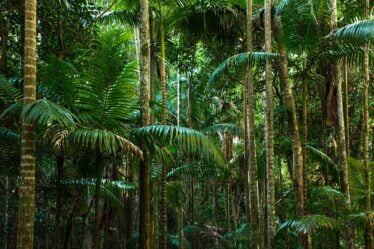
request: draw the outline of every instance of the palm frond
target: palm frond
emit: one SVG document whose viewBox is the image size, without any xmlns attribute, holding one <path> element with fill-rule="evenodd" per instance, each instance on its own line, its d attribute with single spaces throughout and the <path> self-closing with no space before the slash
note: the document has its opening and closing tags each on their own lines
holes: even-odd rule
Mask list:
<svg viewBox="0 0 374 249">
<path fill-rule="evenodd" d="M 337 170 L 337 167 L 333 160 L 326 154 L 320 150 L 312 146 L 308 145 L 307 146 L 308 158 L 314 161 L 327 166 L 328 168 L 332 169 Z"/>
<path fill-rule="evenodd" d="M 0 100 L 3 100 L 4 102 L 13 103 L 18 101 L 23 98 L 21 97 L 23 96 L 22 91 L 17 88 L 7 80 L 3 77 L 0 77 Z"/>
<path fill-rule="evenodd" d="M 237 54 L 233 56 L 232 56 L 224 61 L 217 67 L 210 77 L 208 84 L 212 84 L 214 82 L 225 72 L 230 69 L 245 68 L 246 65 L 257 63 L 263 63 L 267 61 L 271 61 L 275 60 L 279 58 L 279 56 L 277 53 L 259 52 L 246 52 L 244 53 Z"/>
<path fill-rule="evenodd" d="M 94 150 L 99 150 L 100 152 L 104 152 L 115 155 L 120 152 L 124 152 L 129 153 L 140 158 L 144 157 L 142 151 L 135 145 L 132 142 L 121 136 L 106 130 L 88 129 L 78 129 L 69 134 L 69 139 L 74 143 L 79 144 L 87 148 Z"/>
<path fill-rule="evenodd" d="M 174 126 L 164 125 L 155 125 L 151 126 L 148 126 L 132 130 L 132 133 L 137 139 L 147 145 L 150 150 L 153 150 L 154 144 L 162 146 L 175 146 L 179 148 L 182 152 L 187 154 L 191 156 L 202 156 L 206 160 L 215 162 L 220 165 L 225 165 L 221 152 L 217 148 L 210 139 L 201 133 L 195 130 L 187 128 Z"/>
<path fill-rule="evenodd" d="M 19 133 L 8 129 L 3 127 L 0 127 L 0 137 L 2 141 L 6 141 L 14 143 L 19 143 L 21 141 L 21 137 Z"/>
<path fill-rule="evenodd" d="M 24 106 L 21 115 L 22 120 L 29 123 L 35 123 L 39 124 L 43 126 L 48 126 L 57 123 L 61 126 L 68 128 L 72 128 L 76 126 L 75 122 L 76 118 L 74 114 L 67 109 L 46 99 L 41 99 L 30 102 Z"/>
<path fill-rule="evenodd" d="M 277 233 L 285 229 L 292 229 L 296 231 L 298 233 L 307 233 L 312 234 L 318 232 L 322 230 L 335 230 L 340 228 L 340 226 L 339 222 L 335 219 L 327 216 L 321 215 L 308 215 L 306 216 L 305 216 L 301 219 L 295 219 L 286 221 L 282 224 L 279 227 Z"/>
<path fill-rule="evenodd" d="M 374 19 L 369 19 L 371 20 L 363 20 L 354 22 L 343 27 L 335 30 L 331 32 L 327 37 L 331 37 L 353 41 L 360 42 L 374 41 Z"/>
</svg>

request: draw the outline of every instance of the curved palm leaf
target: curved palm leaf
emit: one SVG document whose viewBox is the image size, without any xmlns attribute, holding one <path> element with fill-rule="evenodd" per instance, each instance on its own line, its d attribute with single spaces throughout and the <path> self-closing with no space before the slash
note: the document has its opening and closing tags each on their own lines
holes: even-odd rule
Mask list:
<svg viewBox="0 0 374 249">
<path fill-rule="evenodd" d="M 154 150 L 154 145 L 167 146 L 169 145 L 178 147 L 185 153 L 191 156 L 201 156 L 206 160 L 215 162 L 223 167 L 225 164 L 221 153 L 209 138 L 197 131 L 192 129 L 181 127 L 165 125 L 154 125 L 152 126 L 148 126 L 132 130 L 132 133 L 138 140 L 143 142 L 150 150 Z"/>
<path fill-rule="evenodd" d="M 57 123 L 62 126 L 68 128 L 72 128 L 76 126 L 74 119 L 76 119 L 75 115 L 65 108 L 52 102 L 45 99 L 40 99 L 31 102 L 25 105 L 24 106 L 21 114 L 21 118 L 26 122 L 31 123 L 37 123 L 44 126 L 49 126 L 53 124 L 53 123 Z"/>
<path fill-rule="evenodd" d="M 277 233 L 285 229 L 292 229 L 299 233 L 308 233 L 312 234 L 322 230 L 333 230 L 341 228 L 339 222 L 335 219 L 327 216 L 321 215 L 308 215 L 306 216 L 305 216 L 301 219 L 295 219 L 286 221 L 282 224 L 279 227 Z"/>
<path fill-rule="evenodd" d="M 135 145 L 132 142 L 121 136 L 106 130 L 88 129 L 78 129 L 69 134 L 69 139 L 74 143 L 79 144 L 87 148 L 94 150 L 99 150 L 100 152 L 104 152 L 115 155 L 119 152 L 123 151 L 139 157 L 139 158 L 143 158 L 143 154 L 141 150 Z"/>
<path fill-rule="evenodd" d="M 212 74 L 208 82 L 208 84 L 212 84 L 214 82 L 226 71 L 232 68 L 237 68 L 246 66 L 250 64 L 257 63 L 263 63 L 267 61 L 271 61 L 275 60 L 279 58 L 279 56 L 277 53 L 259 52 L 244 52 L 246 53 L 242 53 L 234 55 L 227 59 L 218 66 Z"/>
<path fill-rule="evenodd" d="M 335 30 L 331 32 L 328 36 L 331 36 L 336 38 L 349 40 L 352 41 L 361 42 L 374 41 L 374 19 L 369 19 L 371 20 L 367 20 L 357 21 L 351 24 L 349 24 L 341 28 Z"/>
</svg>

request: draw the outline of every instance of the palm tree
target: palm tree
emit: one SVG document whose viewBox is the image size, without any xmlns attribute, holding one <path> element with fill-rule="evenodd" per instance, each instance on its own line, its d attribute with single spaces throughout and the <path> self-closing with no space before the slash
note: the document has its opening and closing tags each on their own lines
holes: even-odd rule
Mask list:
<svg viewBox="0 0 374 249">
<path fill-rule="evenodd" d="M 349 185 L 348 166 L 347 161 L 346 146 L 345 137 L 344 114 L 343 100 L 341 80 L 341 75 L 340 64 L 336 63 L 334 66 L 334 84 L 336 85 L 337 105 L 338 127 L 338 156 L 339 166 L 342 173 L 341 185 L 342 191 L 346 198 L 346 209 L 349 214 L 351 207 L 351 202 Z M 346 243 L 346 247 L 349 249 L 354 248 L 354 237 L 353 230 L 350 224 L 346 224 L 345 235 Z M 337 0 L 330 0 L 331 10 L 331 28 L 333 29 L 337 28 Z"/>
<path fill-rule="evenodd" d="M 35 129 L 30 123 L 22 122 L 22 136 L 20 174 L 19 193 L 18 216 L 17 249 L 32 249 L 34 240 L 34 227 L 35 205 Z M 36 0 L 31 0 L 29 1 L 25 1 L 25 25 L 24 70 L 24 98 L 23 102 L 25 105 L 35 100 L 36 96 L 36 50 L 37 46 L 36 41 Z"/>
<path fill-rule="evenodd" d="M 140 84 L 140 94 L 141 126 L 147 126 L 149 122 L 149 99 L 150 67 L 149 63 L 150 55 L 149 26 L 149 4 L 148 0 L 140 0 L 140 23 L 139 27 L 140 37 Z M 140 163 L 139 184 L 140 189 L 139 204 L 139 221 L 140 249 L 151 249 L 150 240 L 150 203 L 149 180 L 149 161 L 148 152 L 143 149 L 144 154 L 143 159 Z"/>
<path fill-rule="evenodd" d="M 366 189 L 365 194 L 365 210 L 367 213 L 367 218 L 365 230 L 365 249 L 372 249 L 374 245 L 373 244 L 372 221 L 369 216 L 369 214 L 371 211 L 371 173 L 369 165 L 370 158 L 369 157 L 369 151 L 370 121 L 368 100 L 369 92 L 370 81 L 369 60 L 370 46 L 370 42 L 366 42 L 365 46 L 363 67 L 364 71 L 363 101 L 364 132 L 364 142 L 363 146 L 364 154 L 364 167 L 365 185 Z M 365 0 L 365 16 L 368 20 L 370 17 L 370 0 Z"/>
<path fill-rule="evenodd" d="M 265 132 L 266 160 L 266 167 L 267 177 L 266 175 L 267 199 L 266 203 L 267 211 L 267 244 L 266 242 L 267 248 L 271 249 L 275 248 L 275 202 L 274 163 L 274 146 L 273 142 L 274 138 L 273 123 L 273 94 L 272 90 L 273 86 L 272 65 L 270 61 L 267 61 L 265 66 L 266 88 Z M 265 0 L 265 19 L 264 23 L 265 29 L 265 52 L 270 53 L 272 50 L 272 4 L 272 0 Z"/>
<path fill-rule="evenodd" d="M 243 103 L 245 127 L 244 131 L 245 159 L 246 177 L 247 175 L 246 184 L 246 190 L 248 193 L 246 194 L 247 204 L 247 221 L 251 226 L 251 247 L 255 249 L 259 249 L 260 236 L 258 206 L 258 192 L 257 171 L 255 137 L 255 117 L 254 112 L 255 108 L 254 103 L 254 84 L 251 65 L 247 70 L 247 78 L 243 82 Z M 252 25 L 252 0 L 247 0 L 247 51 L 251 53 L 253 49 L 252 32 L 253 32 Z"/>
</svg>

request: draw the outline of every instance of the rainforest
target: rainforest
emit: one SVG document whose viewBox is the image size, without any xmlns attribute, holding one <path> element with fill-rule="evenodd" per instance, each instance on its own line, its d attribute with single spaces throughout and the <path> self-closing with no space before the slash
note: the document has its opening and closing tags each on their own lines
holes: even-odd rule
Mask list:
<svg viewBox="0 0 374 249">
<path fill-rule="evenodd" d="M 0 249 L 374 249 L 374 87 L 374 54 L 372 48 L 374 41 L 374 1 L 368 0 L 0 0 Z"/>
</svg>

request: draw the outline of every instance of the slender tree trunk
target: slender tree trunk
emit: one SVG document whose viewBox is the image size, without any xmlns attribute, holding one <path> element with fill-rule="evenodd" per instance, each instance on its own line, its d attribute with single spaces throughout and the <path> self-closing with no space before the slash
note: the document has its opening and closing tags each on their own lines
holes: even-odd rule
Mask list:
<svg viewBox="0 0 374 249">
<path fill-rule="evenodd" d="M 54 244 L 54 248 L 56 249 L 60 249 L 61 247 L 61 232 L 62 234 L 61 227 L 62 206 L 62 190 L 61 183 L 63 175 L 64 158 L 62 154 L 62 153 L 58 156 L 57 161 L 57 167 L 56 188 L 56 200 L 55 221 L 55 227 Z"/>
<path fill-rule="evenodd" d="M 154 32 L 154 16 L 153 11 L 150 11 L 149 15 L 150 41 L 150 80 L 149 93 L 150 103 L 152 103 L 152 109 L 153 107 L 155 99 L 155 73 L 156 57 L 155 53 L 156 53 L 155 43 Z M 150 112 L 150 120 L 149 124 L 151 125 L 155 123 L 155 118 L 154 111 L 152 110 Z"/>
<path fill-rule="evenodd" d="M 340 64 L 336 63 L 334 70 L 335 70 L 334 79 L 337 90 L 337 105 L 338 127 L 338 163 L 342 172 L 341 187 L 346 199 L 345 208 L 347 213 L 350 213 L 351 207 L 351 202 L 349 184 L 348 167 L 347 160 L 346 147 L 345 136 L 344 115 L 343 100 L 341 78 L 340 76 L 341 72 Z M 345 231 L 346 249 L 354 249 L 354 233 L 353 229 L 351 225 L 347 223 L 345 226 Z M 337 27 L 337 0 L 331 0 L 331 11 L 332 9 L 331 18 L 331 23 L 332 29 Z"/>
<path fill-rule="evenodd" d="M 165 62 L 166 58 L 165 45 L 165 32 L 163 24 L 161 0 L 160 1 L 160 36 L 161 58 L 160 72 L 161 84 L 162 106 L 162 125 L 167 125 L 167 106 L 166 108 L 167 101 L 166 78 L 166 67 Z M 160 245 L 160 249 L 167 249 L 168 245 L 167 246 L 168 236 L 168 229 L 167 198 L 166 194 L 167 180 L 167 176 L 168 168 L 165 162 L 163 162 L 162 167 L 162 171 L 161 180 L 162 178 L 161 187 L 161 232 Z"/>
<path fill-rule="evenodd" d="M 260 240 L 261 240 L 259 227 L 258 198 L 257 166 L 256 158 L 255 129 L 255 100 L 253 75 L 251 66 L 249 66 L 247 70 L 247 80 L 244 81 L 243 90 L 245 125 L 245 155 L 246 177 L 247 177 L 246 186 L 247 213 L 247 221 L 251 226 L 251 248 L 258 249 L 260 245 Z M 246 29 L 247 37 L 247 51 L 250 52 L 253 50 L 253 41 L 252 34 L 253 30 L 252 25 L 252 14 L 253 10 L 252 5 L 252 0 L 247 0 L 247 31 Z"/>
<path fill-rule="evenodd" d="M 344 117 L 345 131 L 347 157 L 348 156 L 350 155 L 350 138 L 349 129 L 350 129 L 349 122 L 349 89 L 348 70 L 348 63 L 346 58 L 344 61 L 344 104 Z"/>
<path fill-rule="evenodd" d="M 149 63 L 150 55 L 149 26 L 149 4 L 148 0 L 140 0 L 140 100 L 141 104 L 140 108 L 141 118 L 141 126 L 147 126 L 149 122 L 149 95 L 150 67 Z M 149 180 L 149 161 L 148 152 L 143 145 L 143 159 L 140 163 L 139 182 L 139 227 L 140 245 L 140 249 L 151 249 L 150 240 L 150 203 Z"/>
<path fill-rule="evenodd" d="M 35 128 L 30 124 L 22 122 L 21 149 L 21 155 L 19 187 L 18 220 L 17 249 L 32 249 L 34 241 L 34 227 L 35 205 Z M 36 41 L 36 0 L 25 0 L 25 36 L 24 59 L 24 96 L 23 103 L 24 105 L 36 99 L 36 50 L 37 46 Z"/>
<path fill-rule="evenodd" d="M 274 138 L 273 123 L 273 86 L 272 65 L 268 60 L 265 67 L 266 79 L 266 102 L 265 125 L 265 133 L 266 155 L 267 183 L 267 199 L 266 203 L 267 207 L 267 249 L 275 249 L 275 201 L 274 166 L 274 146 L 273 142 Z M 265 0 L 265 52 L 272 52 L 272 19 L 271 21 L 272 10 L 271 6 L 272 2 L 271 0 Z"/>
<path fill-rule="evenodd" d="M 369 95 L 370 79 L 369 60 L 370 46 L 370 42 L 367 42 L 365 46 L 364 59 L 364 64 L 363 62 L 364 69 L 364 73 L 363 98 L 363 106 L 364 128 L 364 141 L 363 145 L 364 149 L 364 166 L 365 190 L 365 210 L 367 213 L 366 225 L 365 230 L 365 249 L 373 249 L 373 237 L 372 220 L 370 214 L 372 210 L 371 203 L 371 172 L 369 164 L 370 159 L 369 154 L 370 121 L 369 108 Z M 370 0 L 366 0 L 365 12 L 365 16 L 368 20 L 370 17 Z"/>
</svg>

